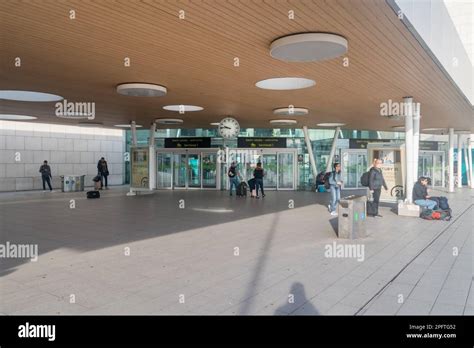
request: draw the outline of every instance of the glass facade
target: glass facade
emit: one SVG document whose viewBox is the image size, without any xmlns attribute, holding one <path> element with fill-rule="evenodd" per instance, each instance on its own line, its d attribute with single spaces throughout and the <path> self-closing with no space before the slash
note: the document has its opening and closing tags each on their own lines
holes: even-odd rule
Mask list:
<svg viewBox="0 0 474 348">
<path fill-rule="evenodd" d="M 289 163 L 294 163 L 287 156 L 294 156 L 295 153 L 265 154 L 262 159 L 267 172 L 267 187 L 272 188 L 281 188 L 290 187 L 290 181 L 297 182 L 296 187 L 300 190 L 306 190 L 312 187 L 312 181 L 311 168 L 307 148 L 302 129 L 282 128 L 242 128 L 238 137 L 261 137 L 270 138 L 275 137 L 286 138 L 286 148 L 295 149 L 298 157 L 296 171 L 289 167 Z M 163 188 L 170 187 L 173 179 L 173 187 L 185 187 L 184 178 L 189 177 L 188 186 L 203 187 L 215 187 L 216 177 L 215 158 L 211 158 L 214 154 L 206 154 L 206 156 L 197 156 L 177 154 L 170 155 L 160 154 L 157 158 L 158 174 L 157 186 Z M 198 129 L 158 129 L 155 133 L 155 145 L 157 149 L 165 147 L 165 138 L 198 137 L 211 137 L 211 148 L 220 148 L 224 146 L 231 148 L 237 148 L 237 139 L 224 140 L 218 136 L 216 128 Z M 328 161 L 335 129 L 309 129 L 308 131 L 318 170 L 324 170 Z M 341 130 L 339 134 L 339 141 L 344 142 L 350 139 L 393 140 L 403 140 L 404 132 L 387 132 L 356 130 Z M 359 157 L 357 163 L 348 163 L 350 174 L 348 180 L 357 181 L 357 176 L 361 169 L 358 168 L 367 164 Z M 137 129 L 137 146 L 148 146 L 149 129 Z M 126 152 L 130 151 L 131 131 L 126 130 Z M 129 163 L 126 163 L 126 183 L 130 182 L 130 172 Z M 341 152 L 337 151 L 334 161 L 341 161 Z M 197 175 L 197 168 L 202 168 L 202 176 Z M 175 173 L 170 173 L 172 168 Z M 353 169 L 355 165 L 358 169 Z"/>
</svg>

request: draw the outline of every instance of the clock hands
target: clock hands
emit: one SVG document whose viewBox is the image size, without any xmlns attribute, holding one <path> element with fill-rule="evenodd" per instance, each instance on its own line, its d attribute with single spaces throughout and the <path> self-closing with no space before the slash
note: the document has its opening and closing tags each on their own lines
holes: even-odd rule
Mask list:
<svg viewBox="0 0 474 348">
<path fill-rule="evenodd" d="M 232 129 L 229 127 L 221 125 L 220 128 L 223 128 Z"/>
</svg>

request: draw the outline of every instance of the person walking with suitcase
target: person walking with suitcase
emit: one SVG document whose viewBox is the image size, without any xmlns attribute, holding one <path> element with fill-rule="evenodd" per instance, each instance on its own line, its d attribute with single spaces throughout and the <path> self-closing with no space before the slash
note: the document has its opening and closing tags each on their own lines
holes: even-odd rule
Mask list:
<svg viewBox="0 0 474 348">
<path fill-rule="evenodd" d="M 107 162 L 103 156 L 99 161 L 97 165 L 98 173 L 99 176 L 100 174 L 100 189 L 102 189 L 105 181 L 105 189 L 108 189 L 108 176 L 109 174 Z"/>
<path fill-rule="evenodd" d="M 237 193 L 237 189 L 239 184 L 239 180 L 240 174 L 238 171 L 237 166 L 235 161 L 233 161 L 228 171 L 228 174 L 230 186 L 230 196 L 232 196 L 232 188 L 235 187 L 236 195 Z"/>
<path fill-rule="evenodd" d="M 334 169 L 329 176 L 328 180 L 329 182 L 329 188 L 331 195 L 331 201 L 328 207 L 329 211 L 333 217 L 338 215 L 336 209 L 338 203 L 339 203 L 341 195 L 342 180 L 341 175 L 341 166 L 339 163 L 335 163 L 333 167 Z"/>
<path fill-rule="evenodd" d="M 373 202 L 367 202 L 367 215 L 375 217 L 382 217 L 378 211 L 381 192 L 382 185 L 386 191 L 388 190 L 381 168 L 382 164 L 382 160 L 378 159 L 374 159 L 374 165 L 369 171 L 369 189 L 373 197 Z"/>
<path fill-rule="evenodd" d="M 262 194 L 262 198 L 265 197 L 263 183 L 263 178 L 265 175 L 264 171 L 262 167 L 262 163 L 258 162 L 256 167 L 254 170 L 253 175 L 255 180 L 256 194 L 255 198 L 259 199 L 259 187 L 260 189 Z"/>
<path fill-rule="evenodd" d="M 44 160 L 43 165 L 42 164 L 39 170 L 39 173 L 40 171 L 42 177 L 43 191 L 46 191 L 46 184 L 45 186 L 46 182 L 50 190 L 51 193 L 52 191 L 51 178 L 52 178 L 51 169 L 49 165 L 47 160 Z"/>
</svg>

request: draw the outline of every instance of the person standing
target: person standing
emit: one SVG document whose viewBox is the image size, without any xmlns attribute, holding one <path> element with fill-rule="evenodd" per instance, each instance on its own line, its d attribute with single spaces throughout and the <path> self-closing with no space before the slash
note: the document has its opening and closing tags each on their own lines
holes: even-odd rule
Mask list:
<svg viewBox="0 0 474 348">
<path fill-rule="evenodd" d="M 388 190 L 381 168 L 382 164 L 382 160 L 378 159 L 374 159 L 374 165 L 369 171 L 369 190 L 373 196 L 374 210 L 370 215 L 372 216 L 383 217 L 378 212 L 381 191 L 382 185 L 386 191 Z"/>
<path fill-rule="evenodd" d="M 238 171 L 237 166 L 235 161 L 233 161 L 228 171 L 228 175 L 230 184 L 230 196 L 232 196 L 232 188 L 235 187 L 236 195 L 237 193 L 237 188 L 239 184 L 239 180 L 238 178 L 240 175 Z"/>
<path fill-rule="evenodd" d="M 100 177 L 100 189 L 103 189 L 104 183 L 105 180 L 105 189 L 108 189 L 108 176 L 109 174 L 107 162 L 104 157 L 103 158 L 102 156 L 97 165 L 98 173 Z"/>
<path fill-rule="evenodd" d="M 47 183 L 51 193 L 52 190 L 51 179 L 52 178 L 51 169 L 49 165 L 47 160 L 44 160 L 43 165 L 42 164 L 39 170 L 39 173 L 40 171 L 42 177 L 43 191 L 46 191 L 46 186 L 45 184 Z"/>
<path fill-rule="evenodd" d="M 258 162 L 256 167 L 254 170 L 253 175 L 255 179 L 256 192 L 256 196 L 255 198 L 259 199 L 259 187 L 260 189 L 262 194 L 262 198 L 265 197 L 263 185 L 263 178 L 265 175 L 264 171 L 262 167 L 262 163 Z"/>
<path fill-rule="evenodd" d="M 338 216 L 336 208 L 339 203 L 341 195 L 341 188 L 343 183 L 341 175 L 341 166 L 339 163 L 335 163 L 333 167 L 334 170 L 331 173 L 329 177 L 329 181 L 331 197 L 331 201 L 328 207 L 329 211 L 332 216 Z"/>
</svg>

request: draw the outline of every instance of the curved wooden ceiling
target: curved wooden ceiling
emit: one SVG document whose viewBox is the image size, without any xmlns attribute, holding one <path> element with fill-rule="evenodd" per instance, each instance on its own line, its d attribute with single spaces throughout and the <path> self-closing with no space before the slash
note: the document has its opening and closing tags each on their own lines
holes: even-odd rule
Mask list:
<svg viewBox="0 0 474 348">
<path fill-rule="evenodd" d="M 380 102 L 401 101 L 403 96 L 410 95 L 422 105 L 422 127 L 453 127 L 457 129 L 473 129 L 471 105 L 432 60 L 384 0 L 252 0 L 160 1 L 156 0 L 80 1 L 18 1 L 0 1 L 1 64 L 0 71 L 0 89 L 24 89 L 60 94 L 70 101 L 92 101 L 96 103 L 96 119 L 108 126 L 133 120 L 147 127 L 157 117 L 182 117 L 186 128 L 209 127 L 209 123 L 218 121 L 225 115 L 232 115 L 239 119 L 242 127 L 270 127 L 268 121 L 277 118 L 271 113 L 274 108 L 292 105 L 309 108 L 310 115 L 297 117 L 298 126 L 314 127 L 321 122 L 344 122 L 349 129 L 390 130 L 404 121 L 390 121 L 380 116 Z M 328 61 L 311 63 L 286 63 L 271 58 L 268 49 L 273 39 L 289 34 L 310 31 L 332 32 L 345 36 L 349 43 L 349 67 L 344 67 L 342 57 Z M 44 122 L 71 124 L 75 122 L 54 117 L 54 103 L 31 103 L 0 100 L 0 112 L 36 115 Z M 298 76 L 316 80 L 316 86 L 305 90 L 287 91 L 269 91 L 256 88 L 255 81 L 277 76 Z M 168 95 L 160 98 L 137 98 L 118 95 L 114 86 L 124 82 L 152 82 L 168 87 Z M 181 115 L 161 109 L 166 104 L 193 104 L 203 106 L 204 111 Z M 21 68 L 14 67 L 15 57 L 21 57 Z M 76 20 L 68 19 L 71 8 L 76 11 Z M 130 57 L 131 67 L 124 67 L 124 57 Z M 288 19 L 288 10 L 294 11 L 295 19 Z M 234 67 L 234 57 L 239 57 L 240 67 Z M 180 10 L 184 10 L 185 19 L 179 19 Z"/>
</svg>

